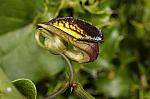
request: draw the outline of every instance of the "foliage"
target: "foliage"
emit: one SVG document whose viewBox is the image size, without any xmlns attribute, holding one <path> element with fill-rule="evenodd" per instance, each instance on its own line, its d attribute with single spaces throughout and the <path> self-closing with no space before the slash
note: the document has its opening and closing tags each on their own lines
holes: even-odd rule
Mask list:
<svg viewBox="0 0 150 99">
<path fill-rule="evenodd" d="M 23 95 L 29 99 L 36 99 L 37 93 L 36 88 L 34 84 L 31 80 L 27 79 L 16 79 L 18 80 L 14 80 L 13 83 L 14 85 Z"/>
<path fill-rule="evenodd" d="M 36 24 L 49 20 L 55 17 L 70 16 L 77 18 L 83 19 L 91 23 L 101 29 L 104 35 L 104 43 L 99 45 L 100 47 L 100 54 L 97 60 L 92 63 L 80 64 L 72 62 L 75 69 L 77 75 L 76 79 L 83 84 L 85 89 L 98 99 L 101 98 L 118 98 L 149 99 L 150 97 L 150 66 L 150 37 L 150 0 L 56 0 L 23 0 L 25 1 L 17 0 L 0 0 L 0 44 L 0 66 L 11 81 L 16 79 L 23 78 L 32 80 L 35 84 L 37 89 L 38 96 L 37 97 L 41 99 L 49 92 L 53 91 L 55 85 L 59 86 L 59 80 L 63 80 L 64 74 L 65 76 L 64 69 L 67 65 L 63 59 L 59 56 L 50 54 L 50 53 L 38 47 L 34 39 L 34 35 Z M 65 97 L 76 99 L 76 96 L 67 93 L 65 93 L 57 99 L 66 99 Z"/>
</svg>

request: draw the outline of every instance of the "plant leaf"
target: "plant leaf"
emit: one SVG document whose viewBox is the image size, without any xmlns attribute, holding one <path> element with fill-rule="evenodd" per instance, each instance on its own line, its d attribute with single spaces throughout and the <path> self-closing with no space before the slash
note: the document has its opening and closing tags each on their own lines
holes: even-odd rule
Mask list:
<svg viewBox="0 0 150 99">
<path fill-rule="evenodd" d="M 36 88 L 34 84 L 31 80 L 22 78 L 23 79 L 19 79 L 12 81 L 15 86 L 23 95 L 27 97 L 27 99 L 36 99 L 37 93 Z"/>
<path fill-rule="evenodd" d="M 36 43 L 34 39 L 34 31 L 32 24 L 21 29 L 11 32 L 7 33 L 6 35 L 0 36 L 0 65 L 4 70 L 10 79 L 12 80 L 20 78 L 26 78 L 30 79 L 34 81 L 37 81 L 43 78 L 46 78 L 56 74 L 62 70 L 64 66 L 64 63 L 63 58 L 62 60 L 60 56 L 50 54 L 49 52 L 39 48 Z"/>
<path fill-rule="evenodd" d="M 0 23 L 1 21 L 0 28 L 0 35 L 3 34 L 8 33 L 8 32 L 22 27 L 32 22 L 35 15 L 36 11 L 40 6 L 39 7 L 38 2 L 41 0 L 23 0 L 25 1 L 19 0 L 1 0 L 0 3 Z"/>
</svg>

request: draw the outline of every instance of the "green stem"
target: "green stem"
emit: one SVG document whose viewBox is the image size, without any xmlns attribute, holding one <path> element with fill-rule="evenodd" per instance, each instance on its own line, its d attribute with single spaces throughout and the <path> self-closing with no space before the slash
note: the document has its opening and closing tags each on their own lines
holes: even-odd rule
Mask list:
<svg viewBox="0 0 150 99">
<path fill-rule="evenodd" d="M 25 99 L 24 96 L 19 93 L 19 91 L 17 91 L 17 89 L 11 84 L 11 80 L 10 82 L 7 77 L 5 75 L 1 68 L 0 69 L 0 99 Z"/>
<path fill-rule="evenodd" d="M 76 95 L 81 98 L 84 99 L 96 99 L 86 91 L 85 91 L 80 83 L 76 83 L 78 84 L 76 85 L 74 90 Z"/>
<path fill-rule="evenodd" d="M 65 92 L 69 85 L 69 83 L 65 83 L 67 84 L 63 85 L 63 87 L 59 90 L 51 94 L 44 99 L 53 99 L 57 96 L 60 95 Z"/>
<path fill-rule="evenodd" d="M 69 79 L 70 81 L 69 80 L 70 84 L 73 83 L 74 77 L 74 71 L 71 63 L 69 59 L 63 54 L 61 54 L 68 64 L 69 70 L 69 74 L 70 72 L 69 77 L 70 77 Z"/>
<path fill-rule="evenodd" d="M 73 83 L 74 77 L 74 71 L 71 63 L 67 57 L 63 54 L 60 53 L 61 56 L 62 54 L 62 56 L 66 61 L 68 63 L 69 71 L 70 75 L 69 73 L 69 83 L 68 81 L 65 85 L 61 86 L 63 87 L 61 88 L 57 91 L 46 97 L 45 99 L 52 99 L 61 94 L 65 92 L 67 88 L 69 88 L 72 83 Z"/>
</svg>

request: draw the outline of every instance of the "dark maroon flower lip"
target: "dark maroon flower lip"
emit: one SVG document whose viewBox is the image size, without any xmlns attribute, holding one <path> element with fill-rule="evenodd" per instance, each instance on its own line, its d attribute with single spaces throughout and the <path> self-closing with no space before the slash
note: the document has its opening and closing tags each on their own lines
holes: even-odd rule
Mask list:
<svg viewBox="0 0 150 99">
<path fill-rule="evenodd" d="M 58 23 L 62 23 L 65 27 L 65 23 L 68 23 L 69 25 L 69 29 L 71 24 L 72 25 L 75 26 L 75 30 L 71 30 L 74 31 L 79 34 L 83 36 L 81 38 L 77 38 L 77 40 L 81 41 L 94 42 L 101 42 L 99 43 L 103 42 L 103 33 L 99 29 L 83 20 L 74 18 L 72 17 L 63 17 L 61 18 L 55 18 L 53 19 L 48 22 L 44 23 L 46 25 L 52 25 L 57 22 Z M 82 33 L 78 31 L 77 31 L 76 27 L 77 28 L 81 29 L 83 33 Z M 37 26 L 38 28 L 40 27 L 38 26 Z"/>
</svg>

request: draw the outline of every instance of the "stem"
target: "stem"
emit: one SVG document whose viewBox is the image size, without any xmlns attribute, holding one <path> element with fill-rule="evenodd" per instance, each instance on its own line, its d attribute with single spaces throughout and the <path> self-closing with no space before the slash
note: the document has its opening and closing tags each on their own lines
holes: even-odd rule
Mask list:
<svg viewBox="0 0 150 99">
<path fill-rule="evenodd" d="M 69 60 L 64 54 L 60 53 L 60 56 L 61 54 L 64 59 L 65 59 L 68 64 L 70 74 L 69 75 L 69 82 L 68 82 L 59 90 L 53 93 L 44 99 L 52 99 L 61 94 L 65 92 L 68 87 L 70 87 L 70 86 L 73 82 L 74 78 L 74 74 L 73 70 L 74 72 L 71 62 Z"/>
<path fill-rule="evenodd" d="M 68 82 L 73 83 L 74 77 L 74 71 L 71 63 L 67 57 L 63 54 L 61 54 L 68 64 L 70 75 L 69 76 L 70 78 L 69 79 L 70 81 Z"/>
<path fill-rule="evenodd" d="M 77 83 L 77 84 L 74 90 L 76 95 L 81 98 L 84 99 L 96 99 L 86 91 L 85 91 L 80 83 Z"/>
<path fill-rule="evenodd" d="M 19 92 L 10 82 L 0 67 L 0 99 L 25 99 L 25 97 L 20 93 Z"/>
<path fill-rule="evenodd" d="M 53 93 L 45 98 L 46 99 L 53 99 L 57 96 L 65 92 L 69 85 L 69 83 L 66 83 L 61 89 Z"/>
</svg>

